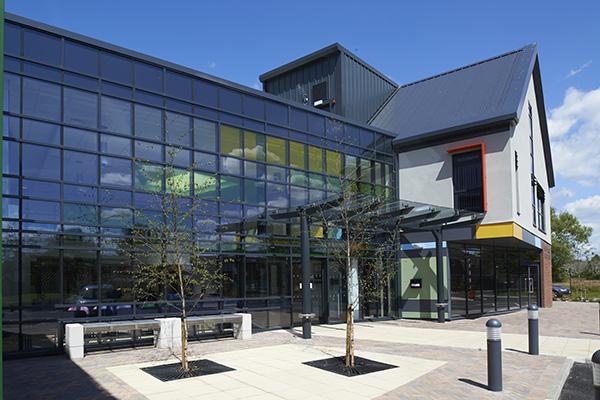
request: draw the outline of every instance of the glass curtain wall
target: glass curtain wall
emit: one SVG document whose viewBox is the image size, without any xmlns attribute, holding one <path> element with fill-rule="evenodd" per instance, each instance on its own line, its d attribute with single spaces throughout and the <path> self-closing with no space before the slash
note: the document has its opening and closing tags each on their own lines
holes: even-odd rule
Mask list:
<svg viewBox="0 0 600 400">
<path fill-rule="evenodd" d="M 200 244 L 225 260 L 224 271 L 230 278 L 221 290 L 195 306 L 194 314 L 241 310 L 253 313 L 257 328 L 289 327 L 292 314 L 292 258 L 299 255 L 299 224 L 270 221 L 266 215 L 277 209 L 322 199 L 339 191 L 339 176 L 349 163 L 361 166 L 361 191 L 393 196 L 393 160 L 390 137 L 313 112 L 174 70 L 161 65 L 7 21 L 5 28 L 3 179 L 4 315 L 5 352 L 53 350 L 60 346 L 56 322 L 85 318 L 95 320 L 163 315 L 174 310 L 168 303 L 178 301 L 174 295 L 156 293 L 136 298 L 131 293 L 130 261 L 119 246 L 135 227 L 160 218 L 159 203 L 160 193 L 177 191 L 186 207 L 193 202 L 198 205 L 189 224 Z M 174 166 L 171 174 L 165 177 L 165 164 Z M 337 286 L 340 279 L 330 278 L 330 286 Z M 375 138 L 367 142 L 355 139 L 364 137 Z M 220 226 L 236 227 L 225 232 Z"/>
<path fill-rule="evenodd" d="M 466 245 L 455 243 L 450 243 L 449 248 L 451 283 L 451 304 L 453 317 L 469 317 L 494 312 L 503 312 L 522 308 L 528 306 L 528 298 L 533 303 L 537 303 L 539 282 L 538 272 L 539 266 L 539 250 L 531 250 L 499 247 Z"/>
</svg>

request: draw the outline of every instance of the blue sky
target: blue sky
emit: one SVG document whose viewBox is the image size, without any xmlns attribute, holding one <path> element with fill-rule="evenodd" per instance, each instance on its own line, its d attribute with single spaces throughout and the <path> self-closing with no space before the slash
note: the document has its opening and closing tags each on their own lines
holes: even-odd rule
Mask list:
<svg viewBox="0 0 600 400">
<path fill-rule="evenodd" d="M 299 2 L 265 1 L 89 1 L 6 0 L 5 10 L 174 62 L 256 88 L 259 74 L 293 59 L 337 41 L 399 83 L 406 83 L 502 53 L 534 42 L 538 43 L 546 105 L 550 124 L 557 181 L 557 187 L 552 193 L 552 205 L 575 213 L 583 222 L 595 227 L 594 244 L 600 251 L 600 39 L 600 1 L 518 1 L 486 2 L 482 1 L 428 2 L 303 1 Z"/>
</svg>

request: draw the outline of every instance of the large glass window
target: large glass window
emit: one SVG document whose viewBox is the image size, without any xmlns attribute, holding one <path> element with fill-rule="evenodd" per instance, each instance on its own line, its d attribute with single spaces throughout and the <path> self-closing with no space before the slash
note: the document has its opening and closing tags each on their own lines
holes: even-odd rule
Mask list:
<svg viewBox="0 0 600 400">
<path fill-rule="evenodd" d="M 61 117 L 61 101 L 60 86 L 55 84 L 48 83 L 30 78 L 23 78 L 23 114 L 50 120 L 60 121 Z"/>
<path fill-rule="evenodd" d="M 263 135 L 248 131 L 244 131 L 244 158 L 247 159 L 257 161 L 265 161 L 265 136 Z"/>
<path fill-rule="evenodd" d="M 63 139 L 65 147 L 70 147 L 84 150 L 97 151 L 97 136 L 96 132 L 88 131 L 74 128 L 64 127 L 63 130 Z"/>
<path fill-rule="evenodd" d="M 244 182 L 244 198 L 246 203 L 258 205 L 265 205 L 265 183 L 258 181 L 245 179 Z"/>
<path fill-rule="evenodd" d="M 97 224 L 97 216 L 96 207 L 92 205 L 77 204 L 69 203 L 63 203 L 63 219 L 65 224 L 86 225 L 93 225 Z"/>
<path fill-rule="evenodd" d="M 93 128 L 97 128 L 97 108 L 98 102 L 97 95 L 82 91 L 68 88 L 64 88 L 64 95 L 63 99 L 64 103 L 64 122 L 69 124 L 78 125 L 85 127 Z"/>
<path fill-rule="evenodd" d="M 112 135 L 102 134 L 100 136 L 100 152 L 111 154 L 123 156 L 131 156 L 131 141 L 132 140 Z"/>
<path fill-rule="evenodd" d="M 305 150 L 306 146 L 302 143 L 290 141 L 290 166 L 294 168 L 302 169 L 306 169 Z"/>
<path fill-rule="evenodd" d="M 162 87 L 163 79 L 162 68 L 157 67 L 144 63 L 138 62 L 134 62 L 135 76 L 135 82 L 136 86 L 144 89 L 153 91 L 158 92 L 162 92 Z"/>
<path fill-rule="evenodd" d="M 96 251 L 65 250 L 63 257 L 63 272 L 64 298 L 67 303 L 90 304 L 97 302 L 98 298 L 98 294 L 97 279 L 98 275 L 97 270 Z"/>
<path fill-rule="evenodd" d="M 101 156 L 101 184 L 126 187 L 130 187 L 132 183 L 132 178 L 131 161 L 113 157 Z"/>
<path fill-rule="evenodd" d="M 327 174 L 334 176 L 341 176 L 342 166 L 341 154 L 333 151 L 327 150 L 326 153 L 326 157 Z"/>
<path fill-rule="evenodd" d="M 53 36 L 40 32 L 27 29 L 24 29 L 24 56 L 27 58 L 44 63 L 55 65 L 60 65 L 61 53 L 61 41 L 59 37 Z"/>
<path fill-rule="evenodd" d="M 65 68 L 92 75 L 98 75 L 98 52 L 96 49 L 67 40 L 65 40 L 63 49 L 64 53 L 64 66 Z"/>
<path fill-rule="evenodd" d="M 190 118 L 186 116 L 179 114 L 168 112 L 166 112 L 166 141 L 169 143 L 184 146 L 191 146 L 191 135 Z"/>
<path fill-rule="evenodd" d="M 4 49 L 7 54 L 19 56 L 21 55 L 21 27 L 8 23 L 4 23 Z"/>
<path fill-rule="evenodd" d="M 167 70 L 165 76 L 166 78 L 165 91 L 167 95 L 187 100 L 191 100 L 192 96 L 192 88 L 191 79 L 181 74 Z"/>
<path fill-rule="evenodd" d="M 323 173 L 323 149 L 313 146 L 308 146 L 309 150 L 308 157 L 309 171 L 313 172 Z"/>
<path fill-rule="evenodd" d="M 201 104 L 213 107 L 217 107 L 218 91 L 218 87 L 213 84 L 203 80 L 194 80 L 193 85 L 194 97 L 194 101 Z"/>
<path fill-rule="evenodd" d="M 48 144 L 60 145 L 60 126 L 53 124 L 24 119 L 23 122 L 23 139 Z"/>
<path fill-rule="evenodd" d="M 189 171 L 184 169 L 174 168 L 168 168 L 166 171 L 166 191 L 168 192 L 186 196 L 190 194 L 190 184 L 191 176 Z"/>
<path fill-rule="evenodd" d="M 222 125 L 220 135 L 220 150 L 221 154 L 233 155 L 238 157 L 242 157 L 241 138 L 241 133 L 239 129 L 227 126 Z"/>
<path fill-rule="evenodd" d="M 267 153 L 266 158 L 267 162 L 276 164 L 285 165 L 287 164 L 287 157 L 286 140 L 270 136 L 268 136 L 266 145 Z"/>
<path fill-rule="evenodd" d="M 163 162 L 163 147 L 165 146 L 159 144 L 137 140 L 135 142 L 135 158 L 145 161 Z"/>
<path fill-rule="evenodd" d="M 132 77 L 133 69 L 131 60 L 127 58 L 115 55 L 115 54 L 105 52 L 101 52 L 100 54 L 101 74 L 102 78 L 125 84 L 131 85 L 133 80 Z"/>
<path fill-rule="evenodd" d="M 58 250 L 50 249 L 38 249 L 24 248 L 22 251 L 22 257 L 21 268 L 23 272 L 22 299 L 24 306 L 35 306 L 36 311 L 31 312 L 38 313 L 43 317 L 50 310 L 54 310 L 55 305 L 62 303 L 61 296 L 60 255 Z"/>
<path fill-rule="evenodd" d="M 304 188 L 296 187 L 291 187 L 290 190 L 290 206 L 293 207 L 307 204 L 308 202 L 308 190 Z"/>
<path fill-rule="evenodd" d="M 131 226 L 133 214 L 131 209 L 126 208 L 108 207 L 101 207 L 100 217 L 102 225 L 117 227 L 127 227 Z"/>
<path fill-rule="evenodd" d="M 241 179 L 236 177 L 226 176 L 221 176 L 220 181 L 221 199 L 225 201 L 234 201 L 238 202 L 241 201 Z"/>
<path fill-rule="evenodd" d="M 268 289 L 267 270 L 266 259 L 258 259 L 246 258 L 246 297 L 266 297 L 268 294 Z"/>
<path fill-rule="evenodd" d="M 4 73 L 4 101 L 3 108 L 5 112 L 20 113 L 21 87 L 21 80 L 18 76 L 8 73 Z"/>
<path fill-rule="evenodd" d="M 24 199 L 22 202 L 22 211 L 23 219 L 29 219 L 39 221 L 47 221 L 49 222 L 60 221 L 60 203 L 47 201 L 31 200 Z"/>
<path fill-rule="evenodd" d="M 270 183 L 267 183 L 267 203 L 269 207 L 283 208 L 287 208 L 289 205 L 287 187 L 286 185 Z"/>
<path fill-rule="evenodd" d="M 131 134 L 131 103 L 113 98 L 102 96 L 101 99 L 101 119 L 100 128 L 109 131 L 127 134 Z"/>
<path fill-rule="evenodd" d="M 216 151 L 216 124 L 212 122 L 199 119 L 194 119 L 194 146 L 196 149 L 214 152 Z"/>
<path fill-rule="evenodd" d="M 95 155 L 70 151 L 65 150 L 63 158 L 63 170 L 64 180 L 67 181 L 79 184 L 97 184 L 98 174 L 98 157 Z"/>
<path fill-rule="evenodd" d="M 162 114 L 161 110 L 136 104 L 134 105 L 135 111 L 135 136 L 155 140 L 162 140 Z"/>
<path fill-rule="evenodd" d="M 27 144 L 23 144 L 23 176 L 60 180 L 60 152 L 58 149 L 54 149 L 41 146 Z"/>
<path fill-rule="evenodd" d="M 225 157 L 221 156 L 220 159 L 220 171 L 224 173 L 235 175 L 241 175 L 241 160 L 231 157 Z"/>
<path fill-rule="evenodd" d="M 29 180 L 23 179 L 22 184 L 23 196 L 30 197 L 34 197 L 60 200 L 60 184 L 40 181 Z M 18 194 L 18 189 L 17 192 L 12 194 Z"/>
<path fill-rule="evenodd" d="M 217 171 L 217 155 L 200 152 L 194 152 L 194 168 L 196 168 L 208 171 L 215 172 Z"/>
<path fill-rule="evenodd" d="M 214 174 L 205 173 L 196 171 L 194 174 L 194 188 L 195 196 L 202 198 L 215 198 L 217 195 L 217 180 Z"/>
<path fill-rule="evenodd" d="M 164 171 L 162 167 L 157 165 L 150 164 L 137 162 L 136 164 L 135 187 L 136 189 L 154 192 L 162 191 L 162 187 L 163 175 Z"/>
</svg>

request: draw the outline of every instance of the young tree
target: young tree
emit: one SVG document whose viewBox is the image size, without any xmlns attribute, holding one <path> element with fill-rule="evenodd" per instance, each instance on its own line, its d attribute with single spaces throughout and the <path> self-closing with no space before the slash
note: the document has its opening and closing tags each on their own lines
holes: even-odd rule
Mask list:
<svg viewBox="0 0 600 400">
<path fill-rule="evenodd" d="M 188 357 L 188 331 L 187 322 L 188 312 L 196 307 L 199 302 L 212 293 L 218 292 L 226 278 L 222 271 L 223 260 L 215 254 L 211 247 L 200 241 L 199 234 L 201 230 L 203 201 L 192 195 L 191 179 L 194 174 L 193 165 L 183 169 L 175 166 L 174 162 L 180 149 L 170 148 L 167 152 L 168 163 L 164 166 L 150 165 L 141 160 L 136 161 L 136 182 L 154 190 L 153 198 L 155 211 L 150 212 L 136 211 L 136 223 L 131 230 L 129 238 L 122 242 L 122 251 L 130 256 L 132 261 L 129 272 L 132 276 L 134 297 L 139 301 L 144 301 L 150 298 L 163 303 L 168 303 L 168 307 L 175 309 L 181 320 L 181 371 L 184 375 L 190 372 Z M 194 195 L 203 192 L 205 186 L 215 184 L 209 180 L 198 180 L 194 184 Z"/>
<path fill-rule="evenodd" d="M 566 269 L 568 265 L 576 260 L 584 257 L 589 250 L 589 240 L 592 234 L 592 228 L 584 225 L 573 215 L 567 211 L 557 213 L 555 209 L 551 207 L 552 246 L 552 269 L 554 281 L 560 281 L 566 278 Z"/>
<path fill-rule="evenodd" d="M 355 368 L 354 343 L 354 313 L 360 301 L 359 290 L 360 283 L 359 272 L 359 261 L 365 260 L 374 254 L 380 254 L 380 262 L 386 260 L 384 249 L 389 240 L 386 236 L 389 232 L 384 232 L 380 226 L 374 225 L 373 217 L 385 202 L 383 196 L 376 196 L 360 193 L 361 184 L 357 166 L 347 164 L 345 169 L 337 179 L 339 192 L 331 202 L 324 202 L 322 206 L 318 205 L 312 216 L 312 222 L 322 224 L 328 233 L 322 240 L 322 244 L 328 251 L 329 266 L 345 271 L 347 297 L 346 312 L 346 336 L 345 367 L 350 368 Z M 373 277 L 374 269 L 365 268 L 362 274 L 363 283 Z M 384 268 L 378 269 L 381 273 L 388 268 L 387 263 Z M 363 176 L 370 172 L 362 171 Z M 383 273 L 376 280 L 383 278 Z M 390 268 L 395 268 L 393 263 Z"/>
</svg>

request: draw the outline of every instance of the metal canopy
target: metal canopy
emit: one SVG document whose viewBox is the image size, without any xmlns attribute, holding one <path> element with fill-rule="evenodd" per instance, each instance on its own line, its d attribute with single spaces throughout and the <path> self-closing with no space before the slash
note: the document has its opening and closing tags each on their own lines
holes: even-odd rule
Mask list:
<svg viewBox="0 0 600 400">
<path fill-rule="evenodd" d="M 359 195 L 344 203 L 344 211 L 339 207 L 344 201 L 341 196 L 331 197 L 322 201 L 274 212 L 268 216 L 275 220 L 290 220 L 305 215 L 311 218 L 314 223 L 320 220 L 332 221 L 343 212 L 350 217 L 355 214 L 364 217 L 366 212 L 376 226 L 387 227 L 393 226 L 404 231 L 427 231 L 438 230 L 444 227 L 458 225 L 472 225 L 483 219 L 483 213 L 473 211 L 463 210 L 406 200 L 384 200 L 380 198 L 366 195 Z"/>
</svg>

